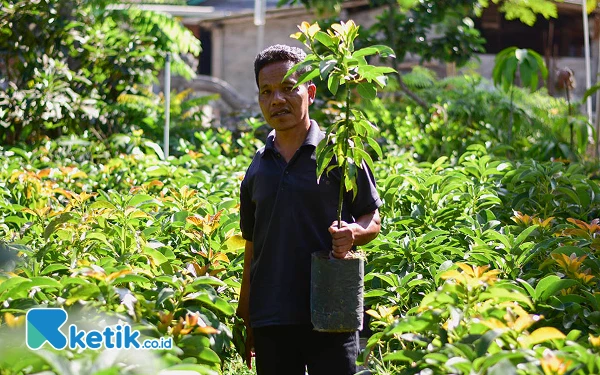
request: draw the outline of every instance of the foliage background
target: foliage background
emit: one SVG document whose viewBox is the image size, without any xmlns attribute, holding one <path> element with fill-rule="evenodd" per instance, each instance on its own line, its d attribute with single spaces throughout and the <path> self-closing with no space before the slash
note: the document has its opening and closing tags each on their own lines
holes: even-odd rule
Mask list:
<svg viewBox="0 0 600 375">
<path fill-rule="evenodd" d="M 119 132 L 130 131 L 135 126 L 159 138 L 162 113 L 159 96 L 152 92 L 152 84 L 157 82 L 157 74 L 163 66 L 168 51 L 173 52 L 173 73 L 191 77 L 194 73 L 181 59 L 180 54 L 200 54 L 200 44 L 190 31 L 168 15 L 142 11 L 135 8 L 121 8 L 110 7 L 111 2 L 104 0 L 37 0 L 33 1 L 3 0 L 0 18 L 0 77 L 3 89 L 0 93 L 0 142 L 11 145 L 20 142 L 38 143 L 46 136 L 55 137 L 64 134 L 82 134 L 87 131 L 101 139 Z"/>
</svg>

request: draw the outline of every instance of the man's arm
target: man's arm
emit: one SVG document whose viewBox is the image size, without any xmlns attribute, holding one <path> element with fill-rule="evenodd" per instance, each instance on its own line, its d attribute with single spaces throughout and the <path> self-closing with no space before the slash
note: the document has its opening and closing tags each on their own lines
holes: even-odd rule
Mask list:
<svg viewBox="0 0 600 375">
<path fill-rule="evenodd" d="M 253 342 L 253 334 L 252 329 L 250 326 L 249 301 L 250 293 L 250 271 L 253 254 L 253 242 L 249 241 L 246 241 L 245 246 L 243 270 L 238 307 L 236 312 L 239 317 L 243 319 L 246 327 L 246 336 L 245 349 L 246 347 L 245 360 L 248 368 L 252 368 L 251 364 L 252 352 L 254 343 Z"/>
<path fill-rule="evenodd" d="M 342 226 L 338 230 L 337 221 L 333 222 L 329 229 L 332 236 L 332 253 L 335 258 L 344 258 L 354 245 L 363 245 L 368 243 L 374 239 L 380 232 L 380 217 L 377 209 L 372 212 L 358 217 L 355 223 L 348 224 L 342 221 Z"/>
<path fill-rule="evenodd" d="M 253 255 L 253 242 L 249 241 L 246 241 L 245 246 L 244 259 L 242 279 L 240 293 L 240 297 L 237 310 L 237 315 L 241 318 L 249 325 L 249 303 L 250 281 L 250 271 L 251 263 Z"/>
</svg>

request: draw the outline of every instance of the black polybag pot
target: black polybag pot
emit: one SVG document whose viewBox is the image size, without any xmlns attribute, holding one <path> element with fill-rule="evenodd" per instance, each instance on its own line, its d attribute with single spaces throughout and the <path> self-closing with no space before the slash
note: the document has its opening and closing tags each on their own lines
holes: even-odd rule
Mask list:
<svg viewBox="0 0 600 375">
<path fill-rule="evenodd" d="M 325 332 L 349 332 L 363 329 L 363 298 L 364 262 L 362 258 L 340 259 L 330 259 L 328 251 L 313 253 L 311 259 L 311 319 L 315 330 Z"/>
</svg>

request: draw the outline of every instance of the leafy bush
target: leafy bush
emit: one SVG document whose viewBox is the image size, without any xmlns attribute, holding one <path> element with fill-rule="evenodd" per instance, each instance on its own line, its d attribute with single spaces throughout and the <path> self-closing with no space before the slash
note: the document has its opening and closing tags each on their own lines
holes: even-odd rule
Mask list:
<svg viewBox="0 0 600 375">
<path fill-rule="evenodd" d="M 218 140 L 219 132 L 209 133 L 202 152 L 190 151 L 179 158 L 162 162 L 150 147 L 147 155 L 139 146 L 115 157 L 100 144 L 93 142 L 47 143 L 46 147 L 30 152 L 14 148 L 0 155 L 0 253 L 9 259 L 0 259 L 0 334 L 25 335 L 17 330 L 28 308 L 37 306 L 60 307 L 93 321 L 101 314 L 128 322 L 146 337 L 171 336 L 178 347 L 161 354 L 157 369 L 193 363 L 188 369 L 208 374 L 220 369 L 224 361 L 233 355 L 233 345 L 241 343 L 241 331 L 233 315 L 241 270 L 241 257 L 238 253 L 244 246 L 238 230 L 237 184 L 243 168 L 250 160 L 247 156 L 228 157 L 209 148 L 210 142 L 217 144 L 219 150 L 232 149 L 225 143 L 231 136 Z M 57 352 L 58 356 L 31 356 L 26 364 L 13 362 L 10 355 L 0 355 L 0 367 L 11 374 L 48 369 L 61 372 L 57 364 L 65 354 Z M 73 354 L 72 366 L 90 366 L 100 360 L 92 353 L 80 354 Z M 131 364 L 131 373 L 143 372 L 143 365 Z M 138 133 L 138 141 L 125 144 L 142 146 L 147 143 Z M 115 360 L 112 364 L 124 363 L 124 359 Z M 54 158 L 63 158 L 64 164 Z"/>
<path fill-rule="evenodd" d="M 578 160 L 585 154 L 589 135 L 593 131 L 584 123 L 577 127 L 575 149 L 570 149 L 569 129 L 566 123 L 577 120 L 567 117 L 568 109 L 564 100 L 551 97 L 543 92 L 533 93 L 514 87 L 512 105 L 509 95 L 495 89 L 489 82 L 479 76 L 467 75 L 432 81 L 419 74 L 415 81 L 421 88 L 415 87 L 417 93 L 433 105 L 426 111 L 394 96 L 389 96 L 365 103 L 369 119 L 380 126 L 390 147 L 401 149 L 414 155 L 417 160 L 434 161 L 443 156 L 452 157 L 454 161 L 472 144 L 484 144 L 494 154 L 501 156 L 509 155 L 513 158 L 534 158 L 538 160 L 563 159 Z M 514 114 L 514 134 L 509 138 L 507 128 L 512 110 Z"/>
<path fill-rule="evenodd" d="M 365 296 L 373 332 L 361 361 L 374 374 L 455 374 L 488 373 L 554 374 L 558 373 L 591 374 L 600 370 L 598 358 L 600 326 L 598 235 L 600 231 L 596 217 L 600 204 L 597 183 L 586 177 L 580 165 L 559 162 L 509 161 L 489 155 L 483 146 L 472 145 L 452 164 L 446 156 L 432 163 L 411 164 L 403 157 L 392 156 L 379 163 L 378 174 L 385 204 L 381 208 L 385 233 L 369 245 Z"/>
<path fill-rule="evenodd" d="M 157 73 L 163 68 L 167 51 L 174 52 L 173 73 L 192 77 L 193 72 L 179 57 L 180 53 L 200 53 L 200 42 L 176 20 L 167 15 L 143 11 L 135 8 L 115 9 L 107 6 L 116 2 L 101 0 L 38 1 L 12 0 L 1 0 L 3 11 L 0 17 L 0 49 L 4 58 L 0 71 L 0 126 L 4 130 L 0 134 L 0 143 L 9 144 L 26 141 L 37 143 L 44 136 L 56 137 L 65 134 L 81 134 L 86 130 L 100 138 L 146 124 L 147 132 L 155 126 L 157 115 L 155 106 L 146 104 L 156 102 L 156 96 L 149 88 L 157 79 Z"/>
</svg>

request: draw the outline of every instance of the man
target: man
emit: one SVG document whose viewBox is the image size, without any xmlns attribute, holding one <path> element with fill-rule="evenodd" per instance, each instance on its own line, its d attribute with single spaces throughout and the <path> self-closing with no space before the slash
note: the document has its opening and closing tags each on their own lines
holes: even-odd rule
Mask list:
<svg viewBox="0 0 600 375">
<path fill-rule="evenodd" d="M 313 330 L 310 319 L 310 257 L 312 252 L 330 249 L 333 257 L 344 258 L 353 247 L 369 243 L 380 231 L 378 208 L 381 204 L 372 175 L 362 169 L 358 174 L 358 194 L 353 201 L 351 193 L 347 193 L 342 213 L 344 222 L 339 230 L 335 221 L 340 183 L 340 170 L 334 170 L 317 181 L 316 174 L 315 147 L 325 135 L 309 116 L 309 107 L 315 99 L 316 86 L 311 82 L 294 87 L 303 71 L 299 71 L 284 79 L 289 69 L 306 57 L 301 49 L 277 44 L 262 51 L 255 59 L 255 76 L 259 91 L 259 102 L 264 118 L 274 130 L 269 134 L 265 146 L 257 152 L 241 185 L 240 210 L 242 235 L 246 241 L 243 276 L 238 313 L 244 320 L 248 329 L 247 361 L 250 366 L 250 348 L 254 345 L 258 375 L 304 375 L 307 368 L 309 375 L 350 375 L 356 372 L 356 359 L 359 349 L 357 332 L 345 333 L 322 333 Z"/>
</svg>

